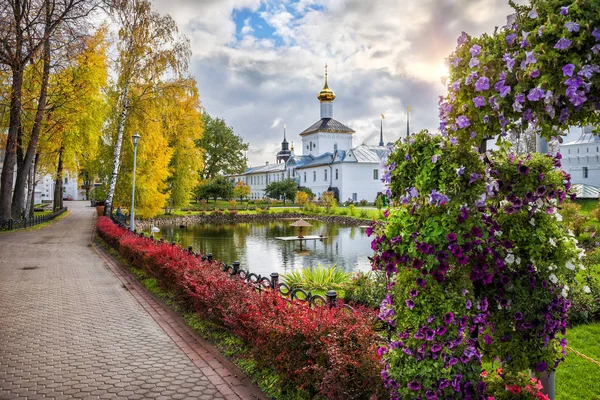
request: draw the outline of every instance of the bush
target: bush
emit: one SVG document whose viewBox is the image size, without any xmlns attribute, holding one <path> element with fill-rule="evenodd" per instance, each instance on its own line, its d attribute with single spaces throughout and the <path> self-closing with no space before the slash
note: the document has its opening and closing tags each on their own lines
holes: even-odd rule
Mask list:
<svg viewBox="0 0 600 400">
<path fill-rule="evenodd" d="M 572 230 L 576 236 L 580 235 L 582 233 L 584 226 L 588 219 L 586 216 L 582 215 L 581 210 L 581 205 L 574 203 L 570 203 L 564 202 L 560 210 L 560 213 L 562 217 L 563 221 L 563 225 Z"/>
<path fill-rule="evenodd" d="M 359 205 L 365 207 L 363 206 L 368 206 L 369 204 L 367 200 L 366 199 L 362 199 L 359 201 Z"/>
<path fill-rule="evenodd" d="M 341 269 L 337 268 L 335 265 L 326 267 L 319 264 L 315 267 L 309 267 L 287 273 L 282 275 L 283 281 L 289 286 L 295 288 L 300 288 L 311 291 L 323 291 L 332 289 L 337 290 L 342 289 L 344 285 L 349 279 L 349 274 Z"/>
<path fill-rule="evenodd" d="M 361 218 L 368 218 L 368 211 L 364 209 L 362 209 L 361 211 L 360 209 L 360 214 L 359 214 Z"/>
<path fill-rule="evenodd" d="M 204 261 L 179 247 L 140 237 L 114 224 L 106 217 L 99 217 L 97 224 L 98 234 L 136 268 L 140 268 L 158 280 L 162 286 L 174 293 L 189 309 L 237 334 L 250 347 L 258 366 L 273 370 L 281 377 L 286 390 L 297 391 L 299 387 L 311 397 L 320 396 L 329 399 L 362 399 L 385 398 L 380 372 L 380 366 L 377 351 L 378 336 L 373 329 L 376 319 L 376 312 L 358 308 L 354 313 L 342 307 L 331 308 L 325 307 L 309 308 L 306 304 L 296 301 L 290 302 L 275 292 L 268 291 L 258 292 L 249 284 L 220 270 L 217 262 Z"/>
<path fill-rule="evenodd" d="M 338 214 L 343 216 L 348 215 L 349 211 L 347 209 L 343 208 L 338 210 Z"/>
<path fill-rule="evenodd" d="M 348 207 L 350 214 L 350 216 L 355 217 L 357 215 L 356 210 L 356 208 L 354 204 L 350 204 Z"/>
<path fill-rule="evenodd" d="M 352 277 L 347 283 L 343 285 L 344 293 L 344 301 L 348 303 L 362 305 L 374 309 L 379 307 L 386 294 L 388 284 L 388 280 L 385 273 L 380 271 L 371 271 L 367 272 L 359 272 Z"/>
</svg>

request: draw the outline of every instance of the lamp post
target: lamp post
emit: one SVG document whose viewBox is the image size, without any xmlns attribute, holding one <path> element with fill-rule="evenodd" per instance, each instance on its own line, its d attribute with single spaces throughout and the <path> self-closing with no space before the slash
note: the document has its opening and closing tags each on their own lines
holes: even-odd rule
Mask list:
<svg viewBox="0 0 600 400">
<path fill-rule="evenodd" d="M 134 232 L 135 204 L 135 186 L 136 168 L 136 164 L 137 148 L 140 138 L 140 136 L 136 131 L 132 137 L 134 149 L 133 169 L 132 182 L 132 197 L 130 215 L 130 230 Z"/>
</svg>

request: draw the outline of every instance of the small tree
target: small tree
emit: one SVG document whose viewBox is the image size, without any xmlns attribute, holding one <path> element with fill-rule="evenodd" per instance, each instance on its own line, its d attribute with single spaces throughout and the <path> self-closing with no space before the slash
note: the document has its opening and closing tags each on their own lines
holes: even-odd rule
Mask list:
<svg viewBox="0 0 600 400">
<path fill-rule="evenodd" d="M 268 184 L 265 190 L 265 195 L 271 198 L 278 199 L 283 198 L 284 204 L 285 206 L 287 200 L 294 201 L 295 199 L 297 188 L 297 184 L 295 180 L 289 179 L 288 180 L 272 182 Z"/>
<path fill-rule="evenodd" d="M 206 199 L 213 198 L 216 206 L 217 197 L 225 200 L 230 200 L 234 195 L 234 190 L 232 185 L 230 181 L 226 178 L 222 176 L 216 176 L 218 177 L 209 180 L 204 183 L 197 188 L 196 193 L 197 197 L 202 199 Z"/>
<path fill-rule="evenodd" d="M 375 201 L 375 205 L 378 210 L 381 210 L 383 207 L 383 196 L 380 192 L 376 198 Z"/>
<path fill-rule="evenodd" d="M 314 193 L 310 188 L 306 187 L 298 187 L 298 191 L 300 191 L 306 193 L 308 196 L 308 200 L 314 200 L 315 196 L 316 197 Z"/>
<path fill-rule="evenodd" d="M 332 191 L 327 191 L 322 194 L 322 201 L 325 207 L 328 212 L 332 209 L 335 209 L 337 204 L 334 194 Z"/>
<path fill-rule="evenodd" d="M 234 197 L 238 198 L 239 196 L 240 202 L 241 203 L 243 203 L 243 199 L 249 197 L 251 193 L 251 190 L 249 186 L 242 181 L 238 181 L 235 186 L 234 189 Z"/>
<path fill-rule="evenodd" d="M 309 195 L 304 191 L 298 190 L 296 193 L 296 203 L 298 204 L 304 209 L 308 203 L 309 199 Z"/>
</svg>

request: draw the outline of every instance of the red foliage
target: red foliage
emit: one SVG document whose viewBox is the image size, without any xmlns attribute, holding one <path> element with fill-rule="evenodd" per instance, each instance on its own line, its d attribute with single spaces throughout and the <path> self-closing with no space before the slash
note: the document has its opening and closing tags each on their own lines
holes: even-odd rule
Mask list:
<svg viewBox="0 0 600 400">
<path fill-rule="evenodd" d="M 385 397 L 380 374 L 380 364 L 377 352 L 377 336 L 373 329 L 375 317 L 374 312 L 365 309 L 354 312 L 343 308 L 320 307 L 313 309 L 307 307 L 304 303 L 288 301 L 275 292 L 268 291 L 258 292 L 237 277 L 233 278 L 218 268 L 218 263 L 205 261 L 178 247 L 137 236 L 115 225 L 106 217 L 100 217 L 97 226 L 99 235 L 135 266 L 143 269 L 156 278 L 167 288 L 180 295 L 189 308 L 229 329 L 241 337 L 252 349 L 255 358 L 260 365 L 271 367 L 292 387 L 302 388 L 313 396 L 318 394 L 329 399 L 364 399 Z"/>
</svg>

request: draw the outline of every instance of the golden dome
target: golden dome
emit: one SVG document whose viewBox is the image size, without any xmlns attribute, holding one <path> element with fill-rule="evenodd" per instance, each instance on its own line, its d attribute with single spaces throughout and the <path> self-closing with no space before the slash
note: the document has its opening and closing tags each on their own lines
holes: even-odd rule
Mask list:
<svg viewBox="0 0 600 400">
<path fill-rule="evenodd" d="M 319 93 L 317 97 L 321 102 L 333 102 L 334 98 L 336 97 L 334 92 L 328 87 L 327 75 L 327 63 L 325 66 L 325 83 L 324 87 Z"/>
</svg>

